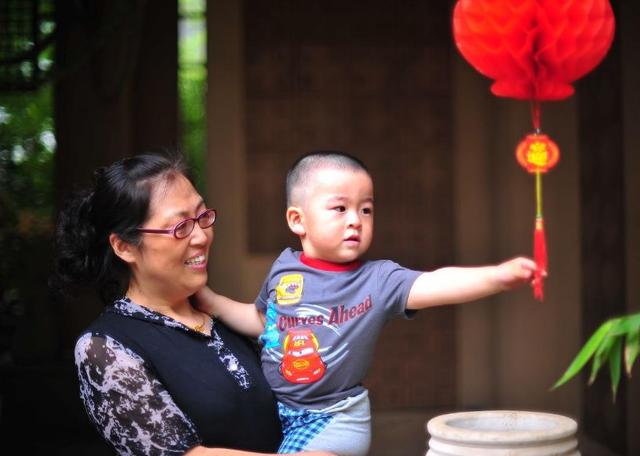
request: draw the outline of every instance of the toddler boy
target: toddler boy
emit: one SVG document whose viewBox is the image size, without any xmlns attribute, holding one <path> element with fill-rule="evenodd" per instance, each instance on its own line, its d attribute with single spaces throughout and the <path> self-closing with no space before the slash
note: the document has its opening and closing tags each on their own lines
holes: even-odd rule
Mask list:
<svg viewBox="0 0 640 456">
<path fill-rule="evenodd" d="M 370 444 L 370 412 L 367 391 L 362 384 L 370 364 L 374 347 L 380 331 L 388 319 L 422 308 L 471 301 L 525 284 L 532 280 L 536 265 L 532 260 L 520 257 L 497 265 L 465 268 L 449 267 L 430 272 L 413 271 L 388 260 L 364 261 L 360 259 L 370 246 L 373 234 L 374 196 L 372 179 L 364 164 L 354 157 L 341 152 L 314 152 L 299 159 L 288 172 L 286 185 L 287 203 L 286 219 L 290 230 L 300 238 L 302 253 L 286 248 L 273 264 L 254 306 L 235 302 L 206 288 L 197 294 L 200 305 L 237 330 L 249 335 L 261 337 L 263 371 L 278 399 L 284 437 L 279 453 L 287 453 L 305 450 L 325 450 L 344 456 L 366 455 Z"/>
</svg>

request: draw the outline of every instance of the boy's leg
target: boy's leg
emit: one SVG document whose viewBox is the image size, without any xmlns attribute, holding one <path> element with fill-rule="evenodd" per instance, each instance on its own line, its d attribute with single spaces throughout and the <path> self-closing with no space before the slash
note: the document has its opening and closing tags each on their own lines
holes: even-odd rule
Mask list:
<svg viewBox="0 0 640 456">
<path fill-rule="evenodd" d="M 331 414 L 325 414 L 310 410 L 301 410 L 293 409 L 279 402 L 278 407 L 279 414 L 282 425 L 283 439 L 277 453 L 284 454 L 294 453 L 305 450 L 308 442 L 314 438 L 317 434 L 321 433 L 333 418 Z"/>
<path fill-rule="evenodd" d="M 357 396 L 347 398 L 327 408 L 319 410 L 297 411 L 305 414 L 304 418 L 298 417 L 293 424 L 283 419 L 284 439 L 279 451 L 281 453 L 300 451 L 330 451 L 342 456 L 365 456 L 369 449 L 371 438 L 370 408 L 367 390 Z"/>
<path fill-rule="evenodd" d="M 322 409 L 320 413 L 329 413 L 334 417 L 320 433 L 308 442 L 305 450 L 314 451 L 328 451 L 343 456 L 367 456 L 371 440 L 371 417 L 368 390 L 364 392 L 356 396 L 348 398 L 326 409 Z"/>
</svg>

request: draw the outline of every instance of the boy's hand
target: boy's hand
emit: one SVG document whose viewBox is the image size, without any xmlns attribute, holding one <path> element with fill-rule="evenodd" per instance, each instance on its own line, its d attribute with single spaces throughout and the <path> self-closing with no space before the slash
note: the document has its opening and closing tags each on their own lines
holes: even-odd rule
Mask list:
<svg viewBox="0 0 640 456">
<path fill-rule="evenodd" d="M 534 279 L 534 274 L 537 269 L 537 265 L 532 259 L 524 257 L 517 257 L 504 262 L 496 266 L 496 278 L 503 291 L 504 290 L 510 290 L 521 286 L 528 283 L 531 284 Z M 546 278 L 546 271 L 542 271 L 542 276 Z"/>
<path fill-rule="evenodd" d="M 203 312 L 209 315 L 214 316 L 218 316 L 220 313 L 219 309 L 216 308 L 216 294 L 208 286 L 204 286 L 194 294 L 196 307 Z"/>
<path fill-rule="evenodd" d="M 221 320 L 226 324 L 238 332 L 251 337 L 258 337 L 262 332 L 264 328 L 264 323 L 262 319 L 262 315 L 253 303 L 242 303 L 218 294 L 212 290 L 207 286 L 205 286 L 194 294 L 195 304 L 198 309 L 212 316 Z"/>
</svg>

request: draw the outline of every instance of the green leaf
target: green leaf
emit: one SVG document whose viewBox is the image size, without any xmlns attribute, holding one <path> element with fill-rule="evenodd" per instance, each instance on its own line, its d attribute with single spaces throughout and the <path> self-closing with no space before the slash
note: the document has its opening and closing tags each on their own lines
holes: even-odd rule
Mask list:
<svg viewBox="0 0 640 456">
<path fill-rule="evenodd" d="M 618 318 L 619 322 L 615 329 L 614 334 L 619 335 L 627 335 L 631 333 L 635 333 L 640 332 L 640 313 Z"/>
<path fill-rule="evenodd" d="M 608 356 L 609 360 L 609 370 L 610 374 L 613 399 L 614 403 L 616 397 L 621 374 L 621 366 L 622 344 L 622 337 L 615 337 L 612 347 Z"/>
<path fill-rule="evenodd" d="M 576 375 L 586 364 L 596 351 L 601 343 L 605 338 L 610 329 L 614 324 L 612 320 L 609 320 L 601 325 L 594 333 L 586 343 L 561 377 L 552 387 L 551 389 L 555 389 L 564 384 Z"/>
<path fill-rule="evenodd" d="M 640 331 L 636 331 L 627 334 L 625 348 L 624 353 L 625 367 L 626 373 L 630 378 L 633 365 L 640 351 Z"/>
<path fill-rule="evenodd" d="M 589 385 L 593 384 L 600 369 L 606 362 L 612 347 L 618 336 L 611 335 L 612 332 L 616 325 L 617 321 L 612 321 L 612 326 L 610 331 L 608 332 L 596 351 L 593 361 L 591 371 L 588 382 Z"/>
</svg>

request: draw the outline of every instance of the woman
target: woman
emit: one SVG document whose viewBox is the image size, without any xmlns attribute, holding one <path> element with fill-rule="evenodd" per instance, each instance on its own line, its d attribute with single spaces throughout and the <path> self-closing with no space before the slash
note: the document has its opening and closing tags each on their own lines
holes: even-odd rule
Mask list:
<svg viewBox="0 0 640 456">
<path fill-rule="evenodd" d="M 282 436 L 272 393 L 262 374 L 252 344 L 189 304 L 189 297 L 206 284 L 208 254 L 214 235 L 215 210 L 208 208 L 187 177 L 181 160 L 157 155 L 141 155 L 123 160 L 96 172 L 94 189 L 72 199 L 61 213 L 56 232 L 56 284 L 64 290 L 86 287 L 94 287 L 107 305 L 104 312 L 80 336 L 74 349 L 80 387 L 80 394 L 90 419 L 118 454 L 153 455 L 183 454 L 196 455 L 244 455 L 275 451 Z"/>
</svg>

